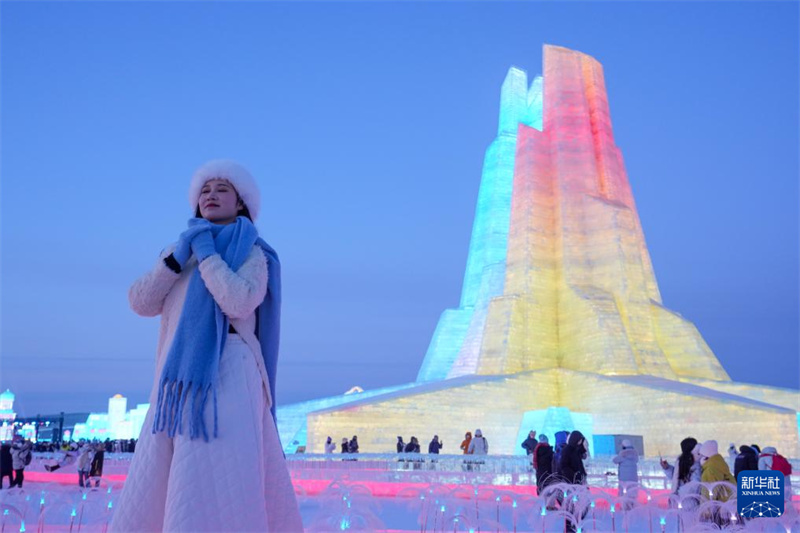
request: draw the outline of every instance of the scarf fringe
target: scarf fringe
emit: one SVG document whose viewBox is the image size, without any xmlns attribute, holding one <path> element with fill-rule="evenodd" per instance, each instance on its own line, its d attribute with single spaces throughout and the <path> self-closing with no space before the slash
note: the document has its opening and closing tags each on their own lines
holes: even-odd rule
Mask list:
<svg viewBox="0 0 800 533">
<path fill-rule="evenodd" d="M 152 430 L 153 434 L 166 430 L 168 436 L 173 439 L 176 434 L 183 435 L 183 413 L 187 406 L 187 402 L 190 402 L 191 415 L 189 436 L 191 440 L 202 436 L 205 441 L 209 441 L 208 429 L 203 415 L 209 396 L 212 396 L 214 421 L 213 430 L 213 437 L 218 438 L 218 420 L 216 388 L 211 384 L 202 389 L 195 389 L 190 381 L 187 385 L 183 381 L 171 380 L 166 380 L 160 385 Z"/>
</svg>

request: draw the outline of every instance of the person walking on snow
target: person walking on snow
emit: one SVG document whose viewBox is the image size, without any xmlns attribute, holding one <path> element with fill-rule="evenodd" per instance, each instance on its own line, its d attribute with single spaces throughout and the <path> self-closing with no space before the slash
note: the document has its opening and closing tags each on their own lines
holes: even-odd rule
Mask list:
<svg viewBox="0 0 800 533">
<path fill-rule="evenodd" d="M 19 439 L 15 441 L 11 448 L 12 462 L 14 473 L 14 478 L 9 488 L 16 487 L 22 488 L 24 479 L 24 469 L 29 465 L 32 460 L 32 455 L 33 443 L 28 440 Z"/>
<path fill-rule="evenodd" d="M 624 439 L 621 444 L 621 448 L 620 453 L 613 458 L 613 462 L 618 465 L 618 477 L 619 483 L 618 496 L 622 496 L 626 491 L 625 484 L 638 483 L 638 462 L 639 458 L 636 450 L 629 439 Z"/>
<path fill-rule="evenodd" d="M 175 243 L 161 252 L 153 269 L 134 283 L 128 293 L 132 309 L 141 316 L 161 316 L 154 383 L 144 424 L 110 527 L 110 531 L 302 531 L 303 525 L 275 423 L 275 383 L 279 340 L 281 285 L 280 263 L 276 253 L 260 236 L 254 224 L 262 204 L 256 181 L 244 167 L 229 160 L 215 160 L 202 165 L 191 178 L 188 197 L 193 217 Z"/>
<path fill-rule="evenodd" d="M 89 476 L 92 462 L 94 458 L 95 452 L 93 444 L 90 442 L 85 442 L 79 448 L 77 456 L 77 467 L 79 478 L 78 483 L 80 487 L 90 487 Z"/>
</svg>

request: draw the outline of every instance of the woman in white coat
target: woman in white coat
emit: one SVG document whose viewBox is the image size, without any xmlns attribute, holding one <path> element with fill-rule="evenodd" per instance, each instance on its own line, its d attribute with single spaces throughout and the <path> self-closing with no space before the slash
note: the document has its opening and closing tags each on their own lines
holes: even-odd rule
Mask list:
<svg viewBox="0 0 800 533">
<path fill-rule="evenodd" d="M 121 496 L 116 504 L 110 531 L 302 531 L 302 523 L 274 421 L 274 397 L 280 313 L 280 264 L 274 251 L 260 238 L 252 222 L 259 214 L 260 198 L 256 182 L 246 169 L 231 161 L 219 160 L 205 164 L 193 175 L 188 196 L 194 217 L 176 243 L 163 251 L 152 270 L 134 283 L 128 294 L 132 310 L 143 316 L 161 315 L 154 384 L 145 421 Z"/>
</svg>

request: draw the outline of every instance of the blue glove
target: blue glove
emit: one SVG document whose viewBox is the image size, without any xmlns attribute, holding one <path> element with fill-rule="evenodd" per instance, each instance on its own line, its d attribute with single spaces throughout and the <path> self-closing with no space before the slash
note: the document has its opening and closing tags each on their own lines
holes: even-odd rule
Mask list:
<svg viewBox="0 0 800 533">
<path fill-rule="evenodd" d="M 196 235 L 206 230 L 207 228 L 200 225 L 195 225 L 184 231 L 184 232 L 180 235 L 176 246 L 172 254 L 182 270 L 192 253 L 191 244 Z"/>
<path fill-rule="evenodd" d="M 199 262 L 201 262 L 208 257 L 217 253 L 213 237 L 212 237 L 211 232 L 206 230 L 195 235 L 191 243 L 191 248 L 192 252 Z"/>
</svg>

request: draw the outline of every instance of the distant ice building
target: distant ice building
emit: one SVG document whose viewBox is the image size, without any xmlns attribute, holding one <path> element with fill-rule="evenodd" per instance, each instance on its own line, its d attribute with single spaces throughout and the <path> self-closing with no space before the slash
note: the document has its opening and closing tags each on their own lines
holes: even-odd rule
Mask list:
<svg viewBox="0 0 800 533">
<path fill-rule="evenodd" d="M 8 389 L 6 391 L 0 394 L 0 441 L 11 440 L 13 436 L 13 423 L 16 418 L 16 414 L 13 410 L 13 404 L 16 396 Z"/>
<path fill-rule="evenodd" d="M 87 439 L 104 440 L 108 438 L 112 440 L 138 438 L 141 431 L 149 404 L 139 404 L 133 409 L 127 411 L 127 398 L 117 393 L 109 399 L 108 412 L 104 413 L 90 413 L 85 423 L 80 423 L 75 425 L 72 435 L 72 440 Z"/>
</svg>

